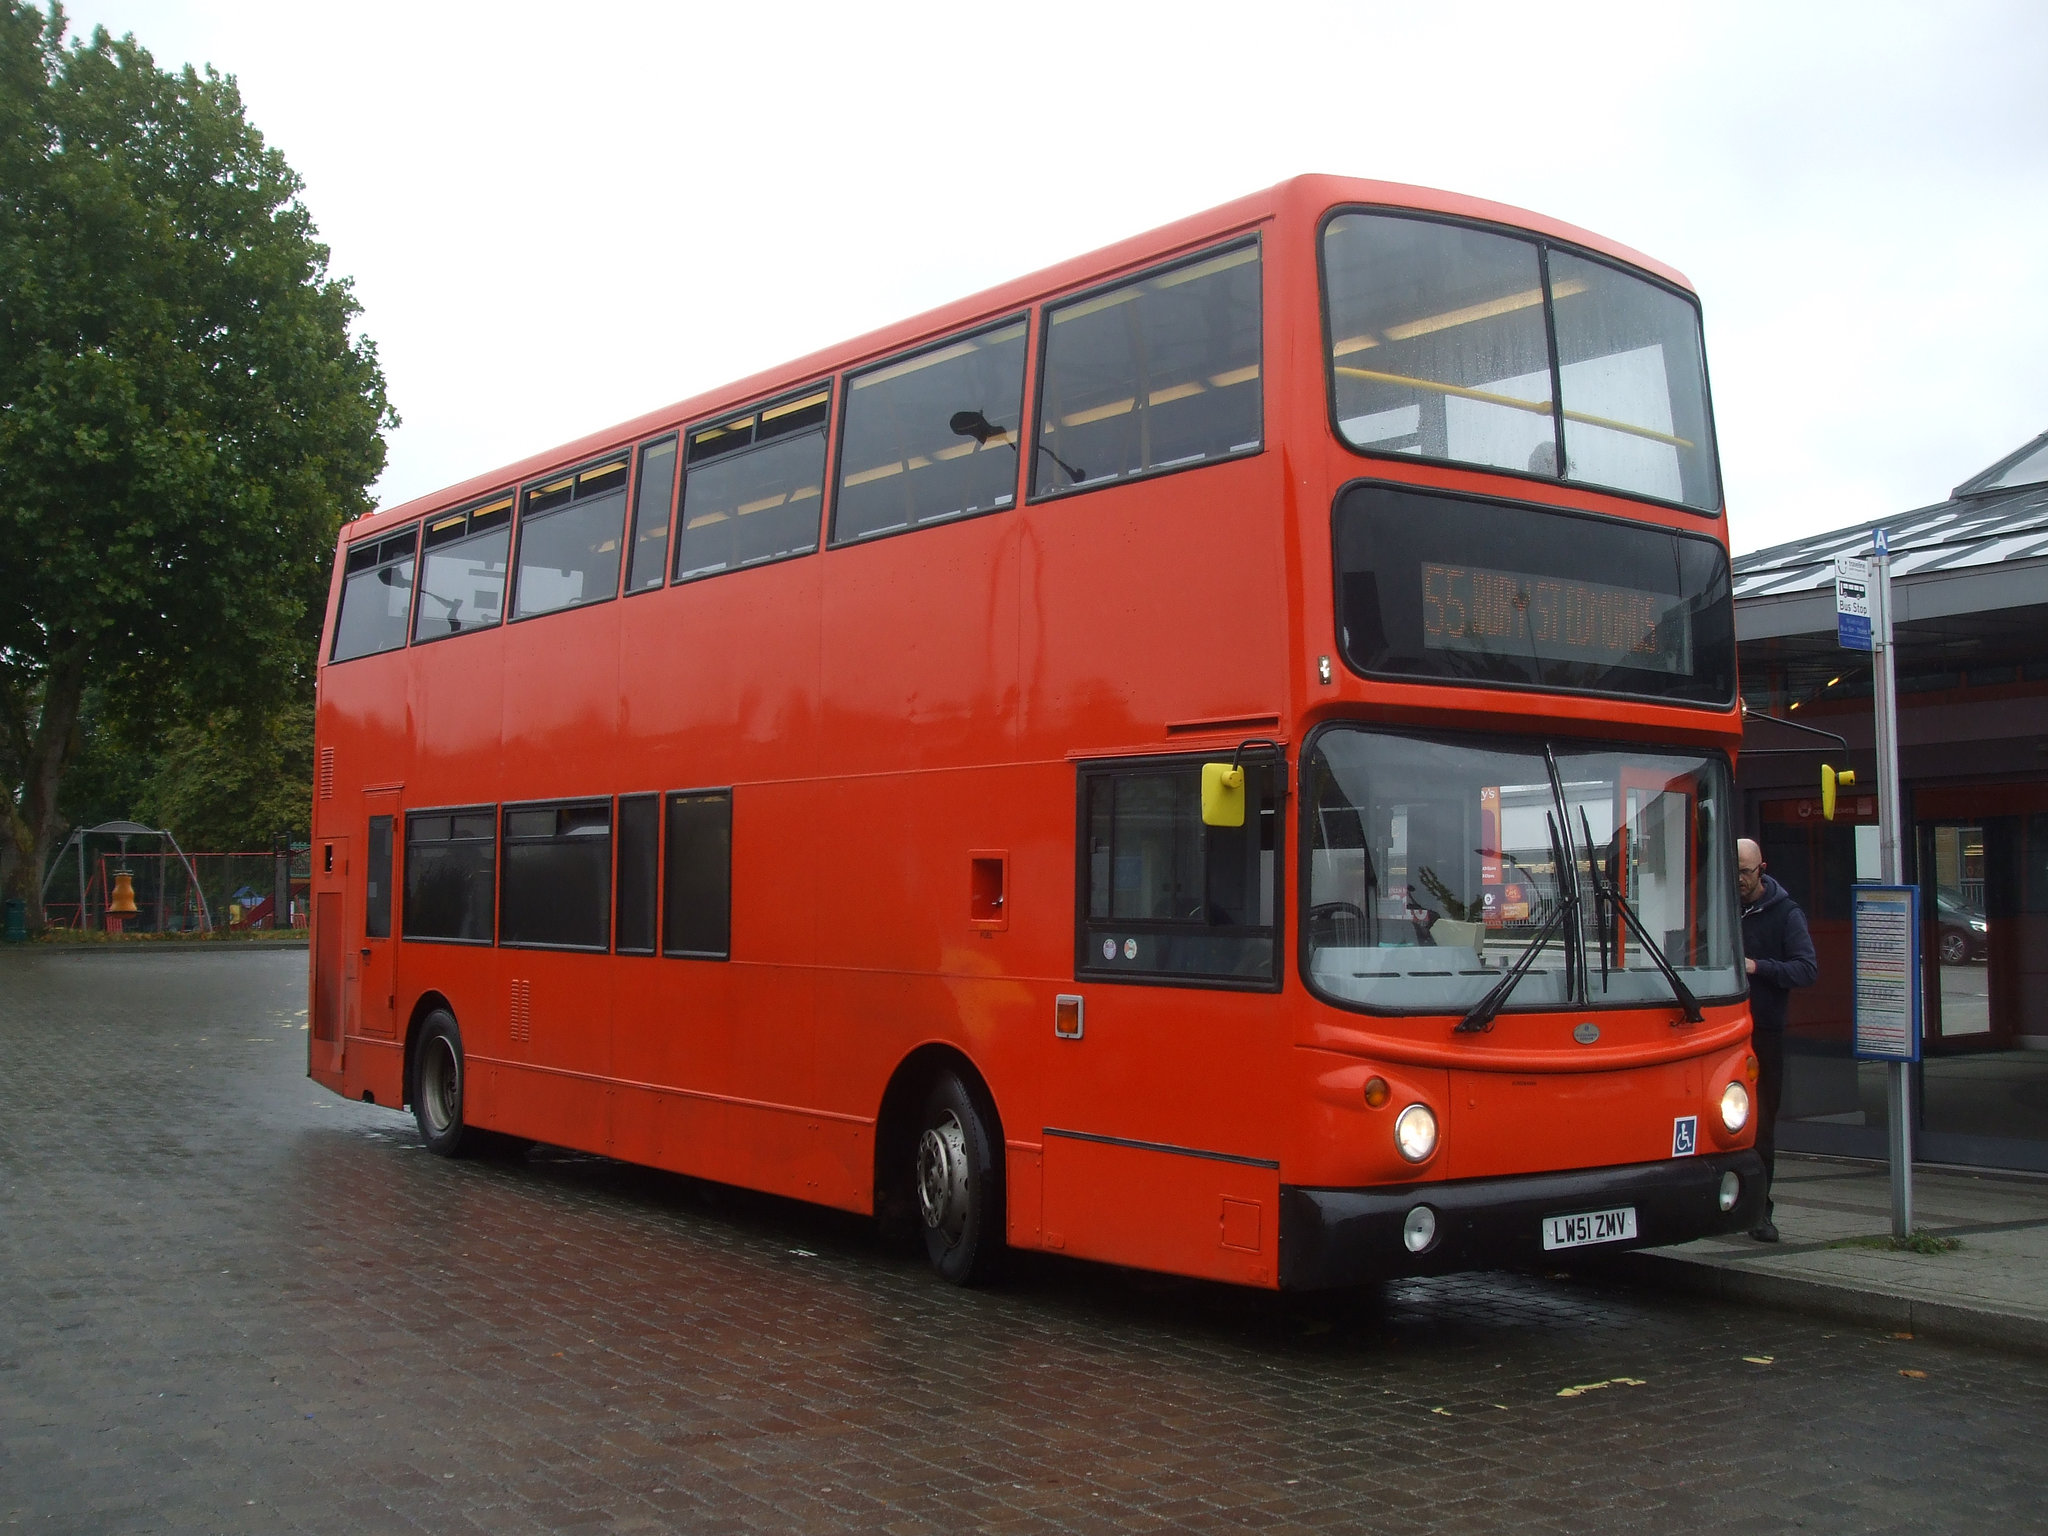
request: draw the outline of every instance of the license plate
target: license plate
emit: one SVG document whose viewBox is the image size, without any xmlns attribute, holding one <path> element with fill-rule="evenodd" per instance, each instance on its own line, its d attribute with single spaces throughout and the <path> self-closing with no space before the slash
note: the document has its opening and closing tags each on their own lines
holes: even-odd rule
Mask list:
<svg viewBox="0 0 2048 1536">
<path fill-rule="evenodd" d="M 1637 1236 L 1636 1212 L 1633 1206 L 1594 1212 L 1547 1217 L 1543 1224 L 1543 1249 L 1550 1251 L 1587 1245 L 1630 1240 Z"/>
</svg>

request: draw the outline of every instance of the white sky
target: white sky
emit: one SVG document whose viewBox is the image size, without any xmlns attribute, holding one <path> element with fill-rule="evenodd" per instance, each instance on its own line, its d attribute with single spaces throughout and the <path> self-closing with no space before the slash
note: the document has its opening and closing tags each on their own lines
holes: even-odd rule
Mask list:
<svg viewBox="0 0 2048 1536">
<path fill-rule="evenodd" d="M 2048 3 L 1478 4 L 1117 3 L 692 5 L 265 0 L 74 0 L 73 31 L 132 31 L 162 66 L 209 62 L 238 78 L 252 119 L 300 173 L 337 274 L 352 276 L 402 417 L 379 496 L 387 505 L 1307 170 L 1419 182 L 1531 207 L 1627 243 L 1683 270 L 1700 290 L 1737 552 L 1926 504 L 2048 425 Z"/>
</svg>

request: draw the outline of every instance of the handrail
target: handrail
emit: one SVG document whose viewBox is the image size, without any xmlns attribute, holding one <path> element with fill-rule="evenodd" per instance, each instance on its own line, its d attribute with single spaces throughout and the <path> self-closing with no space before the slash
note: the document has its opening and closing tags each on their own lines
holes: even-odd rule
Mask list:
<svg viewBox="0 0 2048 1536">
<path fill-rule="evenodd" d="M 1341 375 L 1372 381 L 1418 388 L 1544 415 L 1552 414 L 1552 401 L 1534 401 L 1435 381 L 1338 364 L 1334 371 Z M 1566 408 L 1562 414 L 1567 419 L 1678 447 L 1690 449 L 1696 446 L 1691 440 L 1638 425 Z"/>
</svg>

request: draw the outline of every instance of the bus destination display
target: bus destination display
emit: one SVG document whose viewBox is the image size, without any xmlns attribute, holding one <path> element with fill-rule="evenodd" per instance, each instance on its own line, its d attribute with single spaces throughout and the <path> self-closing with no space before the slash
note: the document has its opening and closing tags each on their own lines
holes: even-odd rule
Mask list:
<svg viewBox="0 0 2048 1536">
<path fill-rule="evenodd" d="M 1690 618 L 1684 600 L 1672 594 L 1593 582 L 1425 561 L 1420 563 L 1425 646 L 1438 649 L 1633 668 L 1689 677 L 1693 671 Z"/>
</svg>

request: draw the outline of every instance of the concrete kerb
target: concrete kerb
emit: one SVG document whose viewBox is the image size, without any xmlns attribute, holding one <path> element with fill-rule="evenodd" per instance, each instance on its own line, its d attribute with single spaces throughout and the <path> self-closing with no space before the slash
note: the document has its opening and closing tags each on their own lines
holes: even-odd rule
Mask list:
<svg viewBox="0 0 2048 1536">
<path fill-rule="evenodd" d="M 0 944 L 0 957 L 11 955 L 63 954 L 69 956 L 85 954 L 151 954 L 190 953 L 211 954 L 307 950 L 310 942 L 308 936 L 279 939 L 61 939 L 41 939 L 19 944 Z"/>
<path fill-rule="evenodd" d="M 1699 1262 L 1647 1249 L 1615 1257 L 1612 1272 L 1637 1283 L 1728 1301 L 1759 1305 L 1892 1332 L 1905 1332 L 1930 1339 L 2048 1355 L 2048 1320 L 1831 1283 L 1826 1281 Z"/>
</svg>

